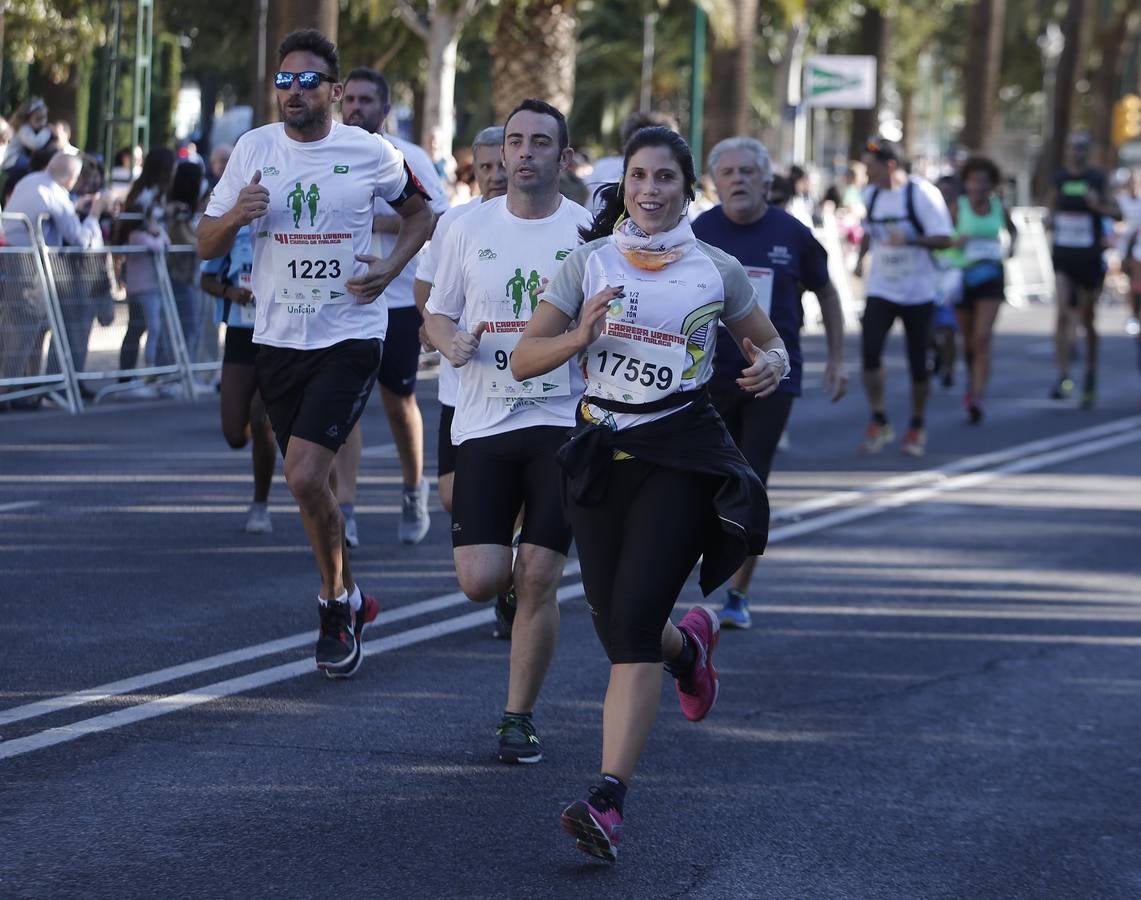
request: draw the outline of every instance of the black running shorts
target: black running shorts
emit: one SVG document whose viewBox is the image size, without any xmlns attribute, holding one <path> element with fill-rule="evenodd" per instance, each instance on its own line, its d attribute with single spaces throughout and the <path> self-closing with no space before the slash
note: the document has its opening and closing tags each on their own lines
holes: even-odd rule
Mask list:
<svg viewBox="0 0 1141 900">
<path fill-rule="evenodd" d="M 376 338 L 346 340 L 326 348 L 307 350 L 262 346 L 256 361 L 257 384 L 283 457 L 292 436 L 316 443 L 336 452 L 344 442 L 360 417 L 377 378 L 381 357 L 381 342 Z"/>
<path fill-rule="evenodd" d="M 453 473 L 456 467 L 456 457 L 457 449 L 451 440 L 451 428 L 455 410 L 454 406 L 441 404 L 438 433 L 437 454 L 438 465 L 436 474 L 440 477 Z"/>
<path fill-rule="evenodd" d="M 571 530 L 562 505 L 561 494 L 562 473 L 555 459 L 556 452 L 568 438 L 570 427 L 534 426 L 487 437 L 466 440 L 457 448 L 452 520 L 453 547 L 484 544 L 511 545 L 514 526 L 520 507 L 524 509 L 521 542 L 548 548 L 564 555 L 568 553 L 572 540 Z"/>
<path fill-rule="evenodd" d="M 253 329 L 228 325 L 225 331 L 223 364 L 255 365 L 259 345 L 253 343 Z"/>
<path fill-rule="evenodd" d="M 415 390 L 421 346 L 419 332 L 422 321 L 418 308 L 412 307 L 389 309 L 389 320 L 378 378 L 380 385 L 387 390 L 401 397 L 412 395 Z"/>
<path fill-rule="evenodd" d="M 776 392 L 763 398 L 758 398 L 735 385 L 731 388 L 710 389 L 710 398 L 723 420 L 734 442 L 762 482 L 767 483 L 777 446 L 789 418 L 795 397 L 792 393 Z"/>
</svg>

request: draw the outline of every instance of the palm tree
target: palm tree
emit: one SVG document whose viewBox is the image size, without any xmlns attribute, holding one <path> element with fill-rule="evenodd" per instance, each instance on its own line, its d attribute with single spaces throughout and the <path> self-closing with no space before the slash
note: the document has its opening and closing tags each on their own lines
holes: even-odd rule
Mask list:
<svg viewBox="0 0 1141 900">
<path fill-rule="evenodd" d="M 575 82 L 577 16 L 574 0 L 502 0 L 496 26 L 495 40 L 491 49 L 493 106 L 496 119 L 501 123 L 522 98 L 533 97 L 547 100 L 568 116 L 572 108 Z"/>
</svg>

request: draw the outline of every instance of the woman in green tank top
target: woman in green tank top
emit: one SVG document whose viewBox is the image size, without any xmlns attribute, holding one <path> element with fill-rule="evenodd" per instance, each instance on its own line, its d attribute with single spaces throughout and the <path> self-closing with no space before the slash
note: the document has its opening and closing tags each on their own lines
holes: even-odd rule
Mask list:
<svg viewBox="0 0 1141 900">
<path fill-rule="evenodd" d="M 1008 212 L 994 192 L 1000 180 L 999 169 L 989 158 L 971 156 L 964 165 L 961 175 L 965 192 L 951 208 L 957 236 L 954 245 L 962 252 L 963 292 L 955 311 L 963 341 L 969 380 L 963 402 L 970 422 L 977 425 L 983 419 L 983 399 L 989 378 L 992 338 L 999 307 L 1004 297 L 1004 255 L 1013 255 L 1016 231 Z M 1000 236 L 1005 229 L 1011 237 L 1005 254 Z"/>
</svg>

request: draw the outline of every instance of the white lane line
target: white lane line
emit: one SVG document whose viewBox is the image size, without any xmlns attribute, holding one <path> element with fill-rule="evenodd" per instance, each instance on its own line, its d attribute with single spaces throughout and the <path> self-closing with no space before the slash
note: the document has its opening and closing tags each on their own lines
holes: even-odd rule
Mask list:
<svg viewBox="0 0 1141 900">
<path fill-rule="evenodd" d="M 204 703 L 243 693 L 303 675 L 315 673 L 313 660 L 306 659 L 277 666 L 83 720 L 73 724 L 49 729 L 23 737 L 0 743 L 0 760 L 10 758 L 70 741 L 86 736 L 191 708 Z M 485 608 L 379 639 L 364 646 L 363 653 L 367 656 L 377 655 L 490 623 L 494 618 L 494 610 Z M 572 585 L 558 590 L 559 602 L 583 596 L 582 585 Z"/>
<path fill-rule="evenodd" d="M 13 512 L 36 507 L 42 504 L 42 501 L 35 500 L 33 501 L 28 501 L 14 502 L 6 504 L 0 504 L 0 513 Z"/>
<path fill-rule="evenodd" d="M 1037 441 L 1031 443 L 1039 447 L 1073 444 L 1058 450 L 1019 460 L 986 472 L 979 472 L 948 479 L 934 485 L 883 497 L 873 497 L 859 507 L 845 509 L 804 522 L 778 527 L 770 532 L 769 545 L 795 537 L 876 515 L 886 510 L 919 503 L 944 493 L 976 487 L 1006 475 L 1037 470 L 1055 464 L 1097 454 L 1109 449 L 1141 441 L 1141 428 L 1118 433 L 1106 438 L 1074 444 L 1073 440 Z M 136 706 L 0 744 L 0 759 L 43 748 L 28 742 L 43 735 L 54 735 L 53 740 L 41 746 L 50 746 L 145 718 L 149 718 L 212 699 L 216 699 L 313 671 L 312 663 L 306 660 L 293 664 L 288 664 L 215 684 L 202 689 L 152 701 Z M 98 688 L 0 712 L 0 725 L 28 718 L 113 695 L 96 696 Z M 447 634 L 493 619 L 494 610 L 482 610 L 434 624 L 446 629 L 439 634 Z M 391 611 L 388 622 L 418 614 L 405 611 L 437 603 L 436 609 L 467 602 L 461 592 Z M 367 644 L 364 653 L 380 652 L 390 646 L 405 646 L 401 641 L 405 636 L 419 634 L 436 626 L 423 626 Z M 203 668 L 202 660 L 163 671 L 181 671 L 180 676 L 217 667 L 217 663 Z M 157 673 L 150 673 L 113 684 L 134 683 L 134 689 L 158 682 L 152 680 Z M 582 595 L 583 589 L 581 583 L 559 588 L 559 600 Z M 266 654 L 251 652 L 269 645 L 264 644 L 209 659 L 215 660 L 246 653 L 245 660 Z M 144 708 L 152 710 L 138 719 L 118 719 L 132 710 Z M 449 629 L 448 623 L 465 621 L 474 616 L 482 617 L 461 628 Z M 312 639 L 310 632 L 283 640 L 306 643 Z M 578 567 L 577 561 L 570 561 L 565 574 Z M 280 673 L 268 681 L 259 680 L 267 673 Z M 215 692 L 201 700 L 194 699 L 207 691 Z M 177 698 L 191 698 L 181 700 L 182 706 L 169 704 Z M 28 749 L 8 752 L 13 746 L 24 746 Z M 86 727 L 94 722 L 105 722 L 101 727 Z M 40 709 L 29 714 L 21 713 L 36 706 Z M 1105 433 L 1105 426 L 1097 426 L 1097 433 Z M 221 694 L 222 686 L 249 685 L 242 687 L 227 687 Z M 1015 448 L 1002 452 L 1009 456 Z M 417 638 L 413 643 L 429 638 Z"/>
<path fill-rule="evenodd" d="M 1014 460 L 1132 429 L 1141 426 L 1141 416 L 1133 416 L 1080 430 L 1033 441 L 996 451 L 964 458 L 937 468 L 892 477 L 858 488 L 832 492 L 773 512 L 773 521 L 796 520 L 805 515 L 841 506 L 850 506 L 867 497 L 937 482 L 949 476 L 1000 465 Z"/>
<path fill-rule="evenodd" d="M 1120 446 L 1141 441 L 1141 428 L 1096 440 L 1089 441 L 1013 462 L 985 471 L 956 476 L 930 486 L 913 489 L 881 497 L 871 497 L 859 506 L 840 510 L 802 522 L 783 526 L 770 533 L 769 543 L 811 533 L 873 516 L 884 511 L 922 502 L 945 493 L 977 487 L 1007 475 L 1039 470 L 1060 463 L 1092 455 Z"/>
<path fill-rule="evenodd" d="M 297 648 L 312 643 L 315 638 L 311 630 L 290 636 L 97 686 L 89 689 L 0 710 L 0 727 L 93 702 L 99 702 L 118 695 L 136 692 L 167 682 Z M 379 613 L 372 627 L 393 623 L 472 602 L 461 592 L 454 592 Z M 565 568 L 564 578 L 579 574 L 578 560 L 569 560 Z"/>
</svg>

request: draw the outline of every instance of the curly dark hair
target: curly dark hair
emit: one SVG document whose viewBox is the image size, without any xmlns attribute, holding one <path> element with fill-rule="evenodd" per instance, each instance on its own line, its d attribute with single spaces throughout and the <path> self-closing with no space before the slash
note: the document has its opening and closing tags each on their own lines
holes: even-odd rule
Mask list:
<svg viewBox="0 0 1141 900">
<path fill-rule="evenodd" d="M 988 176 L 993 186 L 997 187 L 1001 181 L 1001 173 L 999 168 L 990 158 L 981 156 L 971 156 L 963 164 L 960 175 L 960 179 L 963 183 L 973 171 L 981 171 Z"/>
</svg>

